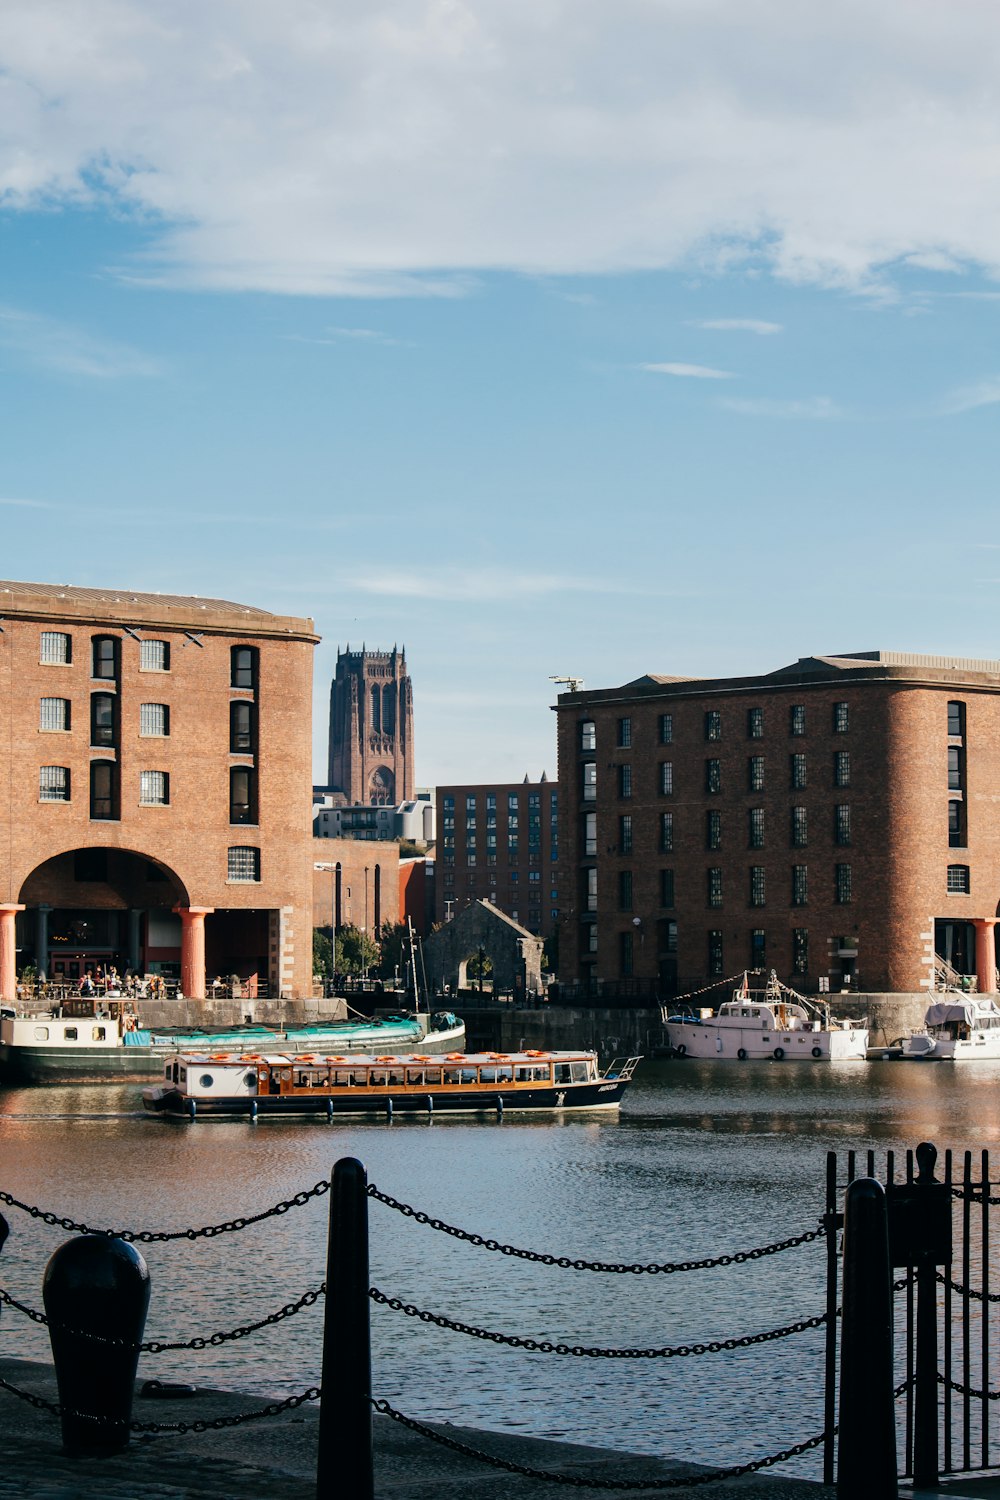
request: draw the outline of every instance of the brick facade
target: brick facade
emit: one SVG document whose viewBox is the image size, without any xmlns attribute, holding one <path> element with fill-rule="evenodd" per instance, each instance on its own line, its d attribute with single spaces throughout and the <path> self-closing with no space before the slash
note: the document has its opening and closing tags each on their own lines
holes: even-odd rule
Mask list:
<svg viewBox="0 0 1000 1500">
<path fill-rule="evenodd" d="M 0 777 L 5 811 L 0 822 L 0 894 L 7 906 L 26 906 L 17 923 L 17 958 L 71 978 L 96 963 L 180 971 L 188 926 L 203 930 L 207 973 L 257 973 L 277 994 L 308 995 L 311 991 L 311 696 L 314 636 L 312 622 L 222 601 L 0 582 Z"/>
<path fill-rule="evenodd" d="M 559 787 L 544 778 L 538 782 L 437 787 L 436 792 L 436 879 L 439 920 L 448 920 L 476 900 L 492 902 L 527 930 L 545 937 L 554 930 L 559 915 Z"/>
<path fill-rule="evenodd" d="M 646 677 L 620 688 L 561 694 L 557 704 L 565 883 L 560 942 L 560 978 L 646 986 L 668 996 L 757 965 L 772 969 L 797 988 L 815 991 L 822 976 L 831 987 L 906 992 L 932 985 L 936 952 L 960 973 L 979 973 L 980 985 L 995 988 L 991 925 L 1000 903 L 1000 824 L 993 811 L 1000 789 L 1000 662 L 963 662 L 878 652 L 834 658 L 809 658 L 763 677 L 716 680 Z"/>
<path fill-rule="evenodd" d="M 354 925 L 376 940 L 383 923 L 396 924 L 400 919 L 400 864 L 398 844 L 383 841 L 369 842 L 352 839 L 314 838 L 312 842 L 313 864 L 313 927 L 329 928 L 334 915 L 337 928 Z"/>
<path fill-rule="evenodd" d="M 412 683 L 406 669 L 405 650 L 339 652 L 330 697 L 328 787 L 341 794 L 349 805 L 394 805 L 413 799 L 415 779 L 414 763 Z"/>
</svg>

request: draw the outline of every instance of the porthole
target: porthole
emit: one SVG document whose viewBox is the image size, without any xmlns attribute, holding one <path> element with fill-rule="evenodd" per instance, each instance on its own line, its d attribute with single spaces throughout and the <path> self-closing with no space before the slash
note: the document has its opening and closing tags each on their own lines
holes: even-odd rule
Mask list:
<svg viewBox="0 0 1000 1500">
<path fill-rule="evenodd" d="M 34 1029 L 34 1040 L 39 1041 L 44 1041 L 49 1039 L 49 1028 L 44 1026 L 36 1026 Z"/>
<path fill-rule="evenodd" d="M 208 1088 L 212 1086 L 214 1081 L 213 1075 L 207 1073 L 200 1075 L 199 1084 L 202 1088 Z"/>
<path fill-rule="evenodd" d="M 245 1076 L 244 1082 L 247 1089 L 251 1091 L 255 1091 L 257 1084 L 257 1074 L 249 1071 Z"/>
</svg>

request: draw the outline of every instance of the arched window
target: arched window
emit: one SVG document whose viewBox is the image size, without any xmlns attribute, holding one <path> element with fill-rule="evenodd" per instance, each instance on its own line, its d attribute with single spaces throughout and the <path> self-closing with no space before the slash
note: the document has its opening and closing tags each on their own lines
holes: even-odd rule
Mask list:
<svg viewBox="0 0 1000 1500">
<path fill-rule="evenodd" d="M 379 933 L 381 928 L 381 866 L 376 864 L 374 870 L 374 930 L 376 937 Z"/>
<path fill-rule="evenodd" d="M 387 767 L 379 767 L 372 775 L 370 782 L 369 804 L 377 806 L 389 806 L 394 805 L 394 778 L 392 773 Z"/>
<path fill-rule="evenodd" d="M 396 692 L 394 683 L 385 686 L 382 693 L 382 723 L 383 731 L 390 736 L 395 733 L 396 711 Z"/>
<path fill-rule="evenodd" d="M 117 766 L 113 761 L 95 760 L 90 763 L 90 817 L 94 820 L 117 820 L 119 816 L 119 808 Z"/>
<path fill-rule="evenodd" d="M 255 749 L 256 708 L 254 704 L 246 700 L 234 700 L 230 705 L 230 751 L 234 753 L 253 754 Z"/>
<path fill-rule="evenodd" d="M 116 681 L 118 676 L 118 659 L 119 643 L 117 638 L 110 636 L 94 636 L 92 640 L 92 678 Z"/>
<path fill-rule="evenodd" d="M 342 926 L 342 882 L 343 872 L 342 865 L 339 860 L 335 866 L 334 881 L 335 885 L 334 908 L 334 923 L 336 930 Z"/>
<path fill-rule="evenodd" d="M 378 733 L 381 729 L 381 691 L 378 685 L 374 685 L 371 690 L 371 726 L 373 731 Z"/>
<path fill-rule="evenodd" d="M 258 653 L 256 648 L 245 646 L 231 647 L 231 687 L 256 690 L 258 677 Z"/>
<path fill-rule="evenodd" d="M 248 767 L 232 767 L 230 771 L 230 824 L 256 824 L 258 820 L 257 807 L 257 788 L 256 771 Z"/>
<path fill-rule="evenodd" d="M 116 695 L 108 693 L 93 693 L 91 697 L 91 746 L 113 746 L 117 743 L 116 728 Z"/>
</svg>

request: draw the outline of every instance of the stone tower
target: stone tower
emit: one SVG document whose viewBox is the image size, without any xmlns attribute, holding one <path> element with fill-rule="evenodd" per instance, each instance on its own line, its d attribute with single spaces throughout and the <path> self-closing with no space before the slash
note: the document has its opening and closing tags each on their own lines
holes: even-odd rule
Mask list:
<svg viewBox="0 0 1000 1500">
<path fill-rule="evenodd" d="M 328 785 L 342 792 L 349 804 L 395 805 L 414 796 L 412 683 L 406 669 L 405 649 L 388 651 L 348 650 L 338 653 L 335 676 L 331 685 L 329 736 Z"/>
</svg>

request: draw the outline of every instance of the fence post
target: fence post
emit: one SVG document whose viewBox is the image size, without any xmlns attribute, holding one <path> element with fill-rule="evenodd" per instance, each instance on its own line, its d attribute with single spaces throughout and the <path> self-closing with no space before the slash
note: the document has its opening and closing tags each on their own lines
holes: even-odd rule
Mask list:
<svg viewBox="0 0 1000 1500">
<path fill-rule="evenodd" d="M 374 1500 L 370 1333 L 367 1176 L 361 1161 L 345 1157 L 335 1164 L 331 1191 L 317 1471 L 317 1500 L 330 1500 L 337 1492 L 353 1500 Z"/>
<path fill-rule="evenodd" d="M 933 1250 L 921 1245 L 917 1270 L 916 1346 L 913 1479 L 915 1488 L 936 1488 L 939 1479 L 938 1414 L 937 1275 Z M 918 1167 L 916 1187 L 926 1189 L 937 1182 L 934 1175 L 937 1152 L 932 1143 L 924 1142 L 917 1146 L 915 1153 Z M 950 1194 L 946 1207 L 950 1221 Z"/>
<path fill-rule="evenodd" d="M 64 1451 L 70 1454 L 111 1454 L 128 1446 L 135 1375 L 150 1294 L 149 1272 L 143 1257 L 129 1242 L 101 1235 L 84 1235 L 60 1246 L 50 1258 L 43 1277 L 43 1302 L 49 1322 L 49 1333 L 58 1386 Z"/>
<path fill-rule="evenodd" d="M 889 1252 L 887 1203 L 884 1187 L 874 1178 L 860 1178 L 849 1184 L 845 1197 L 842 1318 L 837 1488 L 838 1500 L 854 1500 L 863 1494 L 867 1500 L 898 1500 L 893 1382 L 892 1277 Z"/>
</svg>

